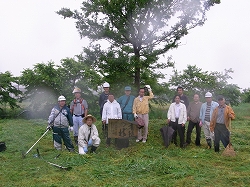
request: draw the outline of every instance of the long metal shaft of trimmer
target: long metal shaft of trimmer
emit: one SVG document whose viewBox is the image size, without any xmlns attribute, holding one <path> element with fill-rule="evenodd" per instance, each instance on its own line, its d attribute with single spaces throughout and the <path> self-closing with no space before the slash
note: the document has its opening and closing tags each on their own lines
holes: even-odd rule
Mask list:
<svg viewBox="0 0 250 187">
<path fill-rule="evenodd" d="M 23 156 L 26 156 L 37 143 L 45 136 L 50 129 L 47 129 L 41 137 L 33 144 L 30 148 Z"/>
</svg>

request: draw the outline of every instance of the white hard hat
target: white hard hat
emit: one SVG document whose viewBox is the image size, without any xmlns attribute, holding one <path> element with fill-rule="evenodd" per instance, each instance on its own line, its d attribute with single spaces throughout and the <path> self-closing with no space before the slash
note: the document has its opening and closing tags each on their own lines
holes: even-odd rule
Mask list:
<svg viewBox="0 0 250 187">
<path fill-rule="evenodd" d="M 205 98 L 209 98 L 212 97 L 212 93 L 208 92 L 205 94 Z"/>
<path fill-rule="evenodd" d="M 58 101 L 66 101 L 66 98 L 62 95 L 58 97 Z"/>
<path fill-rule="evenodd" d="M 81 89 L 77 87 L 75 87 L 72 93 L 81 93 Z"/>
<path fill-rule="evenodd" d="M 104 89 L 106 87 L 110 87 L 109 83 L 105 82 L 103 85 Z"/>
</svg>

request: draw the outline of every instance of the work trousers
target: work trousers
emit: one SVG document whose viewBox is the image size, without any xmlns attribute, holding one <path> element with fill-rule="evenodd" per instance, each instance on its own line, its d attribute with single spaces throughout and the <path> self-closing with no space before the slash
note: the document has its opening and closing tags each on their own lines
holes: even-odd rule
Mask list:
<svg viewBox="0 0 250 187">
<path fill-rule="evenodd" d="M 196 129 L 196 138 L 195 143 L 196 145 L 200 145 L 201 129 L 200 125 L 199 127 L 199 122 L 194 122 L 190 120 L 188 126 L 186 139 L 186 143 L 190 144 L 191 142 L 191 134 L 193 130 L 194 126 Z"/>
<path fill-rule="evenodd" d="M 182 124 L 178 124 L 178 120 L 177 118 L 175 122 L 172 121 L 171 120 L 169 125 L 176 131 L 173 133 L 173 138 L 172 138 L 174 142 L 174 144 L 178 145 L 177 144 L 177 132 L 178 132 L 180 139 L 180 147 L 183 147 L 184 146 L 185 126 L 182 126 Z"/>
<path fill-rule="evenodd" d="M 75 150 L 74 149 L 74 147 L 72 141 L 71 141 L 69 132 L 68 128 L 63 128 L 53 127 L 53 138 L 54 146 L 57 150 L 61 150 L 62 148 L 62 138 L 64 143 L 64 144 L 69 151 Z"/>
<path fill-rule="evenodd" d="M 222 124 L 216 123 L 214 131 L 215 139 L 214 145 L 215 151 L 215 152 L 219 152 L 219 146 L 221 140 L 223 144 L 225 148 L 226 148 L 229 143 L 230 132 L 229 131 L 226 127 L 225 124 Z"/>
<path fill-rule="evenodd" d="M 78 134 L 79 128 L 83 125 L 83 121 L 82 123 L 83 118 L 81 116 L 77 116 L 73 115 L 73 130 L 74 132 L 73 133 L 74 137 L 78 136 Z"/>
<path fill-rule="evenodd" d="M 138 117 L 142 118 L 145 124 L 145 126 L 143 127 L 144 128 L 138 129 L 138 135 L 137 139 L 142 140 L 140 139 L 147 140 L 148 130 L 148 126 L 149 118 L 148 114 L 138 114 Z"/>
<path fill-rule="evenodd" d="M 214 139 L 214 137 L 210 130 L 210 122 L 206 121 L 204 121 L 203 126 L 204 133 L 206 140 L 209 139 L 215 140 Z"/>
<path fill-rule="evenodd" d="M 185 131 L 185 126 L 182 126 L 182 124 L 178 124 L 178 119 L 176 119 L 175 122 L 171 121 L 170 120 L 169 126 L 170 126 L 176 131 L 173 134 L 173 138 L 172 138 L 173 140 L 175 145 L 177 145 L 177 131 L 180 137 L 180 147 L 183 147 L 184 143 Z"/>
</svg>

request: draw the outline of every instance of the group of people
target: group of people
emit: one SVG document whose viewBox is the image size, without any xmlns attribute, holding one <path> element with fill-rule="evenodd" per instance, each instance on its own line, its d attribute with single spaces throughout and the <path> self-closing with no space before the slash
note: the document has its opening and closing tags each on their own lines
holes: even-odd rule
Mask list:
<svg viewBox="0 0 250 187">
<path fill-rule="evenodd" d="M 95 152 L 101 141 L 99 137 L 98 131 L 94 123 L 96 122 L 96 118 L 88 113 L 88 102 L 81 97 L 81 90 L 76 87 L 73 91 L 74 99 L 70 104 L 70 109 L 66 105 L 66 99 L 63 95 L 58 98 L 58 104 L 51 111 L 49 116 L 47 129 L 53 129 L 53 139 L 54 147 L 58 150 L 62 150 L 62 139 L 67 149 L 72 152 L 74 151 L 74 146 L 70 138 L 70 131 L 73 131 L 75 145 L 78 146 L 78 150 L 79 154 L 85 154 L 88 152 L 88 148 L 91 147 L 90 152 Z M 125 86 L 125 94 L 116 100 L 114 94 L 110 92 L 110 85 L 106 81 L 103 85 L 104 92 L 102 92 L 99 98 L 100 113 L 102 121 L 102 129 L 107 134 L 108 122 L 109 119 L 124 119 L 130 121 L 134 121 L 134 118 L 142 118 L 145 124 L 143 129 L 138 129 L 138 135 L 136 142 L 142 141 L 144 144 L 147 140 L 148 130 L 148 123 L 149 119 L 148 115 L 149 109 L 149 99 L 152 99 L 154 96 L 150 86 L 146 84 L 146 89 L 149 93 L 149 96 L 145 96 L 145 88 L 140 88 L 139 90 L 138 97 L 131 95 L 131 86 Z M 110 145 L 110 138 L 106 135 L 106 141 L 107 145 Z"/>
<path fill-rule="evenodd" d="M 211 149 L 213 141 L 214 143 L 214 148 L 215 152 L 219 152 L 219 146 L 221 141 L 225 147 L 229 144 L 230 138 L 231 123 L 231 119 L 235 119 L 235 114 L 232 108 L 225 103 L 225 99 L 222 95 L 218 97 L 218 102 L 213 101 L 212 93 L 208 92 L 205 95 L 206 102 L 201 104 L 200 99 L 198 94 L 194 94 L 193 100 L 190 104 L 187 97 L 183 93 L 183 88 L 178 86 L 177 91 L 177 95 L 174 96 L 173 102 L 170 106 L 168 112 L 168 124 L 175 130 L 172 139 L 173 143 L 177 145 L 177 140 L 176 138 L 178 133 L 180 137 L 180 147 L 184 148 L 191 143 L 191 134 L 194 127 L 196 128 L 196 136 L 195 145 L 200 146 L 201 131 L 201 127 L 203 127 L 204 133 L 208 148 Z M 186 136 L 186 142 L 185 139 L 185 125 L 187 121 L 189 121 Z"/>
<path fill-rule="evenodd" d="M 225 99 L 222 95 L 218 99 L 218 103 L 212 100 L 212 95 L 209 91 L 205 94 L 206 102 L 201 104 L 199 94 L 194 94 L 193 101 L 189 103 L 188 97 L 183 94 L 183 88 L 178 86 L 173 102 L 170 106 L 167 113 L 167 122 L 174 130 L 172 141 L 177 145 L 177 133 L 179 134 L 180 140 L 180 147 L 185 147 L 191 143 L 191 134 L 194 127 L 196 128 L 196 137 L 195 144 L 200 147 L 201 127 L 203 127 L 208 148 L 212 148 L 212 142 L 214 142 L 214 148 L 217 153 L 219 150 L 220 140 L 226 148 L 229 142 L 231 119 L 235 119 L 235 114 L 231 107 L 225 104 Z M 78 146 L 78 150 L 79 154 L 87 154 L 89 147 L 91 152 L 95 152 L 101 141 L 99 137 L 98 131 L 94 123 L 96 122 L 96 118 L 88 113 L 88 102 L 81 97 L 81 90 L 76 87 L 73 91 L 74 99 L 70 104 L 70 109 L 66 105 L 66 99 L 63 95 L 58 98 L 58 104 L 51 111 L 49 116 L 47 129 L 53 129 L 53 137 L 54 147 L 58 150 L 62 150 L 62 139 L 67 149 L 72 152 L 74 151 L 74 146 L 70 138 L 70 131 L 73 131 L 75 145 Z M 145 124 L 143 128 L 138 129 L 138 135 L 136 141 L 146 143 L 148 134 L 149 112 L 149 100 L 153 98 L 154 96 L 150 86 L 148 85 L 140 89 L 137 97 L 131 95 L 131 86 L 125 86 L 125 94 L 116 100 L 114 94 L 110 92 L 110 85 L 106 81 L 103 85 L 104 92 L 102 92 L 99 98 L 100 115 L 102 120 L 102 130 L 107 134 L 108 122 L 109 119 L 122 119 L 130 121 L 133 121 L 137 118 L 141 118 Z M 189 122 L 185 142 L 185 125 L 188 120 Z M 106 138 L 106 144 L 110 146 L 110 139 Z M 150 92 L 148 96 L 144 95 L 146 91 Z"/>
</svg>

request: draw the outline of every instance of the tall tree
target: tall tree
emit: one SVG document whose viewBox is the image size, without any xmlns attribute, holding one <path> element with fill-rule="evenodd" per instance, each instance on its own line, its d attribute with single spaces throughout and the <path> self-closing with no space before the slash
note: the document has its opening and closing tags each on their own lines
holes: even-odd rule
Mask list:
<svg viewBox="0 0 250 187">
<path fill-rule="evenodd" d="M 220 3 L 220 0 L 198 0 L 194 1 L 186 0 L 87 0 L 82 3 L 81 12 L 76 10 L 72 11 L 67 8 L 63 8 L 59 11 L 57 13 L 65 18 L 72 18 L 76 20 L 76 27 L 82 37 L 87 37 L 93 41 L 107 40 L 110 44 L 109 50 L 113 51 L 115 50 L 122 51 L 126 48 L 127 55 L 131 57 L 130 62 L 127 61 L 123 62 L 125 68 L 129 63 L 133 66 L 128 70 L 133 72 L 134 85 L 139 88 L 141 81 L 141 76 L 146 70 L 150 70 L 154 68 L 166 68 L 169 64 L 161 63 L 160 65 L 157 61 L 159 55 L 166 53 L 169 49 L 176 48 L 180 39 L 187 34 L 190 29 L 203 24 L 206 19 L 205 14 L 215 3 Z"/>
</svg>

